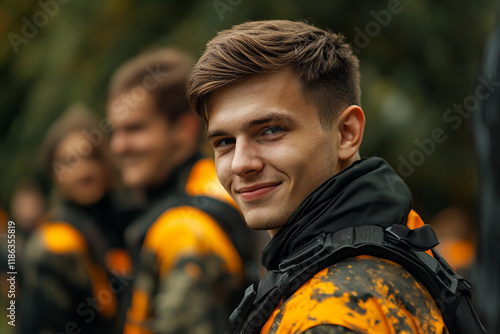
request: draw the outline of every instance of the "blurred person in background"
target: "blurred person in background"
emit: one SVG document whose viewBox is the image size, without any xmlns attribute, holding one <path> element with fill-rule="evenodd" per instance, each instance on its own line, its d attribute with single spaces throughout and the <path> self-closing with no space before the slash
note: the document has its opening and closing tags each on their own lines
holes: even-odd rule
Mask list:
<svg viewBox="0 0 500 334">
<path fill-rule="evenodd" d="M 40 185 L 33 177 L 27 177 L 22 179 L 17 183 L 12 196 L 10 208 L 10 216 L 9 220 L 13 221 L 15 225 L 15 245 L 16 265 L 18 274 L 16 283 L 18 284 L 17 297 L 19 297 L 22 288 L 24 277 L 24 273 L 22 272 L 23 254 L 26 241 L 32 232 L 41 222 L 42 218 L 46 212 L 46 200 Z M 7 246 L 0 251 L 2 252 L 7 251 Z"/>
<path fill-rule="evenodd" d="M 15 187 L 11 202 L 11 218 L 16 222 L 16 226 L 28 233 L 34 229 L 40 222 L 40 220 L 45 213 L 45 198 L 41 188 L 33 178 L 24 178 Z"/>
<path fill-rule="evenodd" d="M 445 258 L 450 265 L 458 274 L 467 279 L 471 280 L 471 270 L 475 260 L 476 252 L 476 234 L 474 230 L 473 225 L 467 213 L 462 209 L 458 207 L 449 207 L 439 212 L 431 219 L 429 223 L 433 228 L 439 240 L 439 245 L 436 246 L 436 250 Z"/>
<path fill-rule="evenodd" d="M 0 275 L 3 297 L 8 301 L 13 295 L 10 291 L 10 285 L 7 279 L 11 276 L 7 272 L 16 272 L 15 289 L 15 300 L 18 301 L 23 299 L 22 295 L 25 276 L 23 269 L 25 244 L 32 232 L 41 222 L 46 211 L 46 200 L 41 185 L 35 177 L 24 177 L 16 185 L 13 192 L 10 203 L 10 213 L 8 217 L 5 212 L 5 217 L 0 217 L 0 241 L 1 275 Z M 9 255 L 14 255 L 13 267 L 9 269 Z M 13 236 L 9 235 L 7 227 L 13 228 Z M 12 327 L 8 325 L 7 330 Z"/>
<path fill-rule="evenodd" d="M 45 220 L 32 234 L 25 248 L 24 272 L 25 284 L 22 299 L 19 303 L 20 315 L 19 328 L 21 333 L 51 333 L 55 332 L 120 333 L 118 314 L 121 293 L 130 281 L 130 260 L 124 249 L 123 232 L 133 211 L 123 211 L 133 208 L 124 197 L 114 192 L 116 184 L 108 150 L 108 142 L 103 133 L 98 140 L 90 135 L 99 130 L 98 120 L 83 106 L 77 105 L 69 109 L 52 126 L 46 136 L 43 149 L 45 167 L 52 179 L 55 190 L 55 203 L 51 208 Z"/>
<path fill-rule="evenodd" d="M 111 147 L 120 168 L 123 185 L 143 191 L 146 199 L 146 211 L 126 230 L 126 237 L 132 253 L 137 271 L 124 333 L 225 333 L 228 329 L 228 316 L 243 294 L 247 283 L 253 279 L 254 272 L 252 235 L 245 225 L 241 215 L 217 179 L 213 160 L 205 157 L 200 152 L 202 123 L 191 110 L 186 99 L 185 81 L 194 63 L 194 58 L 180 51 L 169 49 L 162 49 L 137 56 L 117 69 L 110 82 L 107 113 L 113 128 Z"/>
</svg>

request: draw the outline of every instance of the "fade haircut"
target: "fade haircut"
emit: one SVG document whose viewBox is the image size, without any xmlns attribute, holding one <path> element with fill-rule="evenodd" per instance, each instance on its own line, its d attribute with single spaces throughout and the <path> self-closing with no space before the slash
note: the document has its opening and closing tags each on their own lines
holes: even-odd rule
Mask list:
<svg viewBox="0 0 500 334">
<path fill-rule="evenodd" d="M 207 44 L 205 51 L 195 66 L 188 80 L 188 98 L 192 108 L 204 121 L 208 123 L 208 100 L 211 94 L 223 87 L 241 80 L 255 74 L 271 73 L 292 69 L 298 77 L 305 101 L 316 106 L 319 118 L 324 128 L 328 128 L 340 112 L 350 105 L 360 105 L 359 68 L 359 61 L 341 35 L 320 29 L 306 23 L 283 20 L 271 20 L 249 22 L 234 26 L 230 29 L 222 31 Z"/>
<path fill-rule="evenodd" d="M 195 61 L 191 55 L 179 50 L 167 48 L 157 50 L 145 53 L 133 58 L 122 65 L 115 71 L 110 81 L 108 96 L 108 106 L 118 102 L 127 95 L 133 95 L 135 89 L 142 90 L 135 95 L 144 97 L 147 95 L 152 98 L 156 110 L 166 117 L 168 121 L 174 123 L 183 114 L 191 110 L 188 102 L 186 98 L 186 80 L 191 71 Z"/>
</svg>

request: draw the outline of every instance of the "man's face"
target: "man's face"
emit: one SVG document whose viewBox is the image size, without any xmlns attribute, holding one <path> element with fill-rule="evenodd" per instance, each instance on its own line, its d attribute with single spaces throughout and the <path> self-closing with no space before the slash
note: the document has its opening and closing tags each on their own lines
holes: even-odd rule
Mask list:
<svg viewBox="0 0 500 334">
<path fill-rule="evenodd" d="M 56 148 L 54 157 L 55 161 L 61 164 L 65 164 L 64 171 L 56 175 L 57 185 L 64 197 L 75 203 L 82 205 L 90 205 L 99 201 L 104 195 L 108 188 L 108 174 L 101 157 L 98 156 L 97 150 L 83 133 L 79 132 L 73 132 L 67 136 L 60 142 Z M 81 152 L 83 148 L 89 149 L 86 154 L 81 154 L 75 155 L 75 152 Z"/>
<path fill-rule="evenodd" d="M 144 99 L 129 104 L 127 108 L 114 108 L 112 103 L 108 111 L 108 117 L 114 129 L 111 142 L 111 151 L 116 157 L 121 170 L 123 183 L 127 186 L 137 188 L 153 187 L 165 182 L 175 167 L 172 157 L 178 151 L 178 144 L 176 140 L 176 129 L 155 107 L 152 99 L 147 94 Z"/>
<path fill-rule="evenodd" d="M 298 80 L 292 70 L 270 74 L 255 75 L 244 81 L 230 85 L 216 92 L 209 98 L 208 111 L 208 131 L 207 136 L 214 149 L 217 172 L 219 180 L 241 209 L 249 226 L 254 229 L 276 229 L 281 227 L 309 194 L 329 178 L 341 170 L 336 148 L 340 135 L 335 124 L 327 131 L 320 124 L 316 107 L 304 101 Z"/>
</svg>

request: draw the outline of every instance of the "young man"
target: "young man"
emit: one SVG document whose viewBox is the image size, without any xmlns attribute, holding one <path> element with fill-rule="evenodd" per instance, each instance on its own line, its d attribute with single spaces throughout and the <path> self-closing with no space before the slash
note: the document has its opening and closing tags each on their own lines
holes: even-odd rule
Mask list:
<svg viewBox="0 0 500 334">
<path fill-rule="evenodd" d="M 341 37 L 302 22 L 278 21 L 245 22 L 221 33 L 207 44 L 207 48 L 195 67 L 188 81 L 188 97 L 193 108 L 208 124 L 207 136 L 214 149 L 217 174 L 222 184 L 243 212 L 247 225 L 254 229 L 268 229 L 273 238 L 263 253 L 263 264 L 269 271 L 256 290 L 248 289 L 244 300 L 232 317 L 239 333 L 447 333 L 441 312 L 426 288 L 403 267 L 365 246 L 377 242 L 384 245 L 385 228 L 389 228 L 403 242 L 414 247 L 419 243 L 398 232 L 400 227 L 409 235 L 408 229 L 424 225 L 413 210 L 411 192 L 386 162 L 379 158 L 360 159 L 359 150 L 362 139 L 365 120 L 360 104 L 358 61 Z M 425 235 L 424 250 L 434 246 L 433 234 L 424 228 L 413 234 Z M 411 252 L 400 251 L 399 256 Z"/>
<path fill-rule="evenodd" d="M 192 57 L 178 51 L 165 49 L 138 56 L 118 69 L 111 81 L 108 108 L 108 115 L 114 130 L 110 147 L 117 158 L 125 185 L 144 192 L 147 202 L 146 212 L 127 229 L 126 238 L 131 249 L 137 273 L 124 333 L 223 333 L 228 327 L 227 317 L 245 288 L 251 258 L 251 240 L 241 215 L 217 179 L 213 160 L 204 158 L 199 151 L 202 126 L 196 115 L 191 112 L 186 96 L 185 81 L 194 63 Z"/>
</svg>

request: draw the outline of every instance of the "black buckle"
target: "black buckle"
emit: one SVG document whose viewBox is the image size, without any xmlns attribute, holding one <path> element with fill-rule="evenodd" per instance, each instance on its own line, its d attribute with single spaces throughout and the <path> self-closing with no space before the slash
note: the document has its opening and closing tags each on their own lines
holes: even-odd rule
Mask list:
<svg viewBox="0 0 500 334">
<path fill-rule="evenodd" d="M 435 247 L 439 243 L 435 234 L 431 226 L 427 224 L 415 229 L 410 229 L 403 225 L 398 225 L 396 224 L 391 226 L 386 229 L 386 235 L 388 240 L 397 243 L 402 243 L 411 248 L 418 251 L 426 251 L 430 249 Z"/>
</svg>

